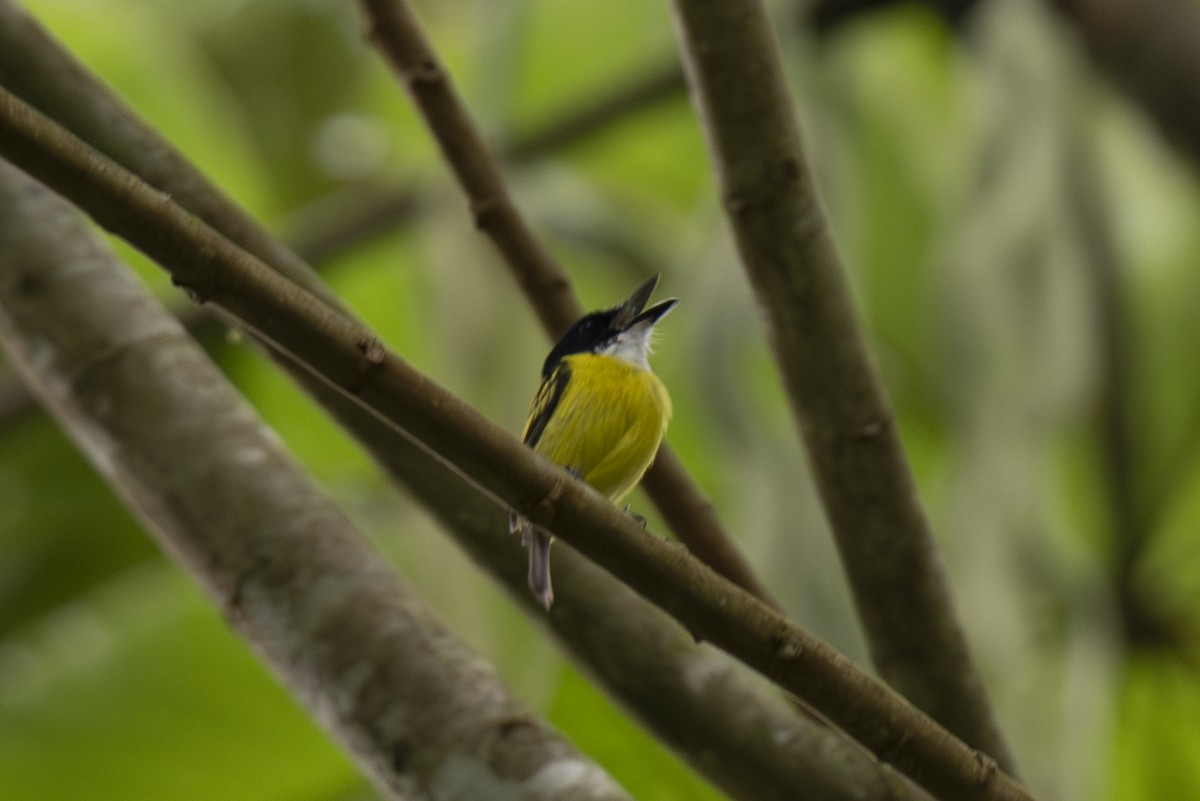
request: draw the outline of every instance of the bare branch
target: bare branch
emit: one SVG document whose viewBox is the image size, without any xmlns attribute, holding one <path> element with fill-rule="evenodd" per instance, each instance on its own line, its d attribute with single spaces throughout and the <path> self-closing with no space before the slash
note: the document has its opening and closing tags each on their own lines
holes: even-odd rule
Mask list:
<svg viewBox="0 0 1200 801">
<path fill-rule="evenodd" d="M 934 793 L 960 799 L 1030 799 L 1028 792 L 984 757 L 865 674 L 822 641 L 790 623 L 777 612 L 736 587 L 669 543 L 647 535 L 638 523 L 583 484 L 572 479 L 386 349 L 368 330 L 339 314 L 185 212 L 166 197 L 90 149 L 6 91 L 0 89 L 0 154 L 84 208 L 94 219 L 168 268 L 177 284 L 229 311 L 264 341 L 300 360 L 316 375 L 461 471 L 484 493 L 552 531 L 675 617 L 695 636 L 708 640 L 807 702 L 884 759 Z"/>
<path fill-rule="evenodd" d="M 605 573 L 564 547 L 558 551 L 558 569 L 565 579 L 549 622 L 557 635 L 607 688 L 705 775 L 734 796 L 747 801 L 772 801 L 795 798 L 800 787 L 812 799 L 839 799 L 860 793 L 864 799 L 909 799 L 922 795 L 826 725 L 797 714 L 763 689 L 735 663 L 695 643 L 676 626 Z M 527 601 L 523 555 L 506 538 L 495 536 L 505 528 L 496 518 L 501 512 L 444 463 L 293 363 L 292 375 L 341 422 L 389 473 L 407 486 L 447 524 L 448 531 L 520 600 Z M 158 176 L 164 190 L 198 181 L 185 161 L 177 163 L 181 176 L 166 171 Z M 115 110 L 112 120 L 92 119 L 92 125 L 138 131 L 139 123 L 121 117 L 119 105 L 97 103 Z M 126 141 L 116 137 L 104 137 L 115 148 L 137 149 L 140 135 Z M 52 52 L 35 56 L 55 61 L 66 57 L 44 36 L 38 40 Z M 52 99 L 58 88 L 50 81 L 40 86 Z M 91 91 L 108 92 L 92 78 Z M 240 213 L 233 209 L 223 216 L 235 219 Z M 712 679 L 696 683 L 697 674 Z M 0 61 L 10 54 L 0 48 Z"/>
<path fill-rule="evenodd" d="M 489 236 L 509 264 L 514 266 L 514 275 L 547 330 L 561 333 L 585 312 L 572 292 L 566 272 L 539 242 L 516 208 L 495 158 L 456 92 L 451 81 L 405 3 L 386 0 L 363 0 L 371 37 L 383 51 L 427 123 L 469 201 L 476 226 Z"/>
<path fill-rule="evenodd" d="M 362 0 L 373 38 L 405 84 L 469 200 L 477 225 L 491 238 L 552 338 L 557 338 L 583 311 L 565 272 L 534 235 L 511 198 L 498 163 L 458 94 L 405 0 Z M 780 608 L 720 524 L 710 504 L 684 470 L 679 460 L 665 444 L 643 483 L 671 529 L 700 559 L 774 608 Z"/>
<path fill-rule="evenodd" d="M 231 622 L 389 799 L 449 795 L 476 799 L 513 798 L 629 801 L 610 778 L 510 695 L 493 668 L 454 636 L 293 459 L 185 332 L 96 238 L 71 206 L 9 165 L 0 165 L 0 340 L 62 425 L 158 541 L 206 589 Z"/>
<path fill-rule="evenodd" d="M 36 107 L 100 151 L 151 184 L 169 192 L 178 203 L 277 270 L 330 305 L 345 310 L 340 301 L 296 255 L 267 234 L 257 223 L 188 163 L 186 159 L 64 50 L 20 7 L 11 0 L 0 0 L 0 84 Z"/>
<path fill-rule="evenodd" d="M 767 13 L 755 0 L 674 0 L 687 69 L 742 260 L 769 318 L 776 357 L 812 466 L 819 492 L 838 544 L 876 667 L 882 676 L 920 708 L 1011 770 L 1013 763 L 954 612 L 950 590 L 888 400 L 858 324 L 841 265 L 810 173 Z"/>
<path fill-rule="evenodd" d="M 520 163 L 575 144 L 609 128 L 614 121 L 625 119 L 637 112 L 685 96 L 686 85 L 677 59 L 672 57 L 659 64 L 644 67 L 632 78 L 615 86 L 595 97 L 589 96 L 585 101 L 528 131 L 514 135 L 508 143 L 501 148 L 501 154 L 508 160 Z"/>
</svg>

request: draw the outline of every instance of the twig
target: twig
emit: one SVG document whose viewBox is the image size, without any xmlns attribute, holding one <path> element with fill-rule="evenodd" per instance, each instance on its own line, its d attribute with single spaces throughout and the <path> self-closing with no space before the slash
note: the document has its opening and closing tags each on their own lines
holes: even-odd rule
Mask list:
<svg viewBox="0 0 1200 801">
<path fill-rule="evenodd" d="M 421 188 L 409 185 L 367 186 L 358 185 L 319 198 L 289 213 L 278 226 L 283 242 L 309 265 L 321 265 L 359 245 L 398 228 L 419 218 L 424 193 Z"/>
<path fill-rule="evenodd" d="M 362 0 L 373 38 L 404 83 L 469 200 L 477 225 L 491 238 L 552 338 L 557 338 L 583 311 L 562 268 L 539 242 L 511 199 L 498 163 L 445 72 L 408 4 L 402 0 Z M 775 608 L 780 608 L 721 526 L 707 500 L 668 447 L 664 445 L 644 484 L 672 530 L 692 551 L 718 571 Z"/>
<path fill-rule="evenodd" d="M 557 636 L 605 687 L 696 768 L 732 796 L 747 801 L 776 801 L 797 797 L 799 787 L 814 799 L 839 799 L 860 793 L 863 799 L 909 799 L 921 795 L 831 728 L 796 713 L 763 689 L 740 665 L 694 643 L 675 625 L 607 574 L 563 547 L 556 567 L 571 584 L 560 586 L 556 605 L 548 621 Z M 447 466 L 293 362 L 290 374 L 340 422 L 390 475 L 447 522 L 447 530 L 519 599 L 528 601 L 523 567 L 505 571 L 505 563 L 525 564 L 519 549 L 495 533 L 503 530 L 497 510 Z M 75 63 L 51 39 L 40 34 L 24 41 L 38 43 L 26 50 L 0 48 L 0 60 L 15 58 L 19 64 L 73 80 L 70 91 L 85 80 L 91 92 L 109 94 L 94 78 L 61 68 L 57 62 Z M 103 100 L 87 107 L 112 110 L 112 117 L 90 117 L 88 131 L 121 152 L 138 151 L 145 136 L 157 136 L 134 118 L 123 116 L 121 104 Z M 179 162 L 180 176 L 168 171 L 158 175 L 162 190 L 185 202 L 190 196 L 172 189 L 202 182 L 186 162 Z M 62 102 L 58 86 L 48 80 L 39 84 L 40 98 L 53 108 Z M 18 14 L 4 19 L 10 30 L 35 24 Z M 113 131 L 133 132 L 128 140 Z M 235 209 L 222 218 L 238 218 Z M 697 674 L 711 679 L 695 682 Z"/>
<path fill-rule="evenodd" d="M 643 67 L 634 78 L 588 99 L 576 107 L 523 133 L 516 134 L 500 151 L 504 159 L 520 163 L 575 144 L 609 128 L 614 121 L 624 119 L 647 108 L 658 106 L 668 100 L 685 97 L 686 84 L 678 61 L 672 58 L 662 63 Z"/>
<path fill-rule="evenodd" d="M 199 348 L 94 235 L 71 206 L 12 167 L 0 161 L 0 338 L 59 420 L 156 539 L 207 590 L 233 624 L 389 799 L 412 799 L 415 787 L 432 788 L 468 760 L 476 778 L 455 784 L 454 797 L 492 800 L 501 786 L 506 797 L 630 800 L 616 783 L 510 694 L 493 668 L 460 641 L 287 453 Z"/>
<path fill-rule="evenodd" d="M 876 10 L 891 8 L 900 5 L 900 0 L 819 0 L 811 4 L 800 4 L 798 11 L 803 23 L 811 26 L 817 35 L 826 35 L 846 23 Z M 979 3 L 979 0 L 924 0 L 924 4 L 939 14 L 952 26 L 958 26 Z"/>
<path fill-rule="evenodd" d="M 542 458 L 382 346 L 370 332 L 290 282 L 123 169 L 93 151 L 8 92 L 0 89 L 0 154 L 87 211 L 95 220 L 169 269 L 173 280 L 197 298 L 223 307 L 263 340 L 305 364 L 314 374 L 469 477 L 479 490 L 555 533 L 677 619 L 696 636 L 712 642 L 811 705 L 874 752 L 935 794 L 958 799 L 1030 799 L 1028 792 L 984 756 L 970 748 L 819 640 L 671 544 L 650 536 L 631 517 Z"/>
<path fill-rule="evenodd" d="M 855 599 L 875 665 L 888 682 L 943 725 L 1011 770 L 1013 763 L 955 615 L 946 578 L 889 403 L 858 324 L 841 265 L 807 164 L 769 18 L 757 0 L 675 0 L 674 5 L 687 70 L 742 261 L 770 320 L 776 357 Z"/>
</svg>

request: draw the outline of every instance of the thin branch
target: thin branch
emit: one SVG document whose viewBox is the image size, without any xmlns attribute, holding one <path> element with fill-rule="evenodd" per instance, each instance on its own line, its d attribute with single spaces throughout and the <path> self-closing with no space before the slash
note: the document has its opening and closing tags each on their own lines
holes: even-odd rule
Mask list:
<svg viewBox="0 0 1200 801">
<path fill-rule="evenodd" d="M 1191 623 L 1186 616 L 1160 607 L 1151 585 L 1138 575 L 1146 553 L 1152 545 L 1157 517 L 1146 514 L 1138 492 L 1139 486 L 1154 485 L 1145 478 L 1143 464 L 1138 460 L 1136 420 L 1131 393 L 1133 385 L 1132 344 L 1118 255 L 1111 228 L 1111 220 L 1090 148 L 1085 141 L 1067 149 L 1068 187 L 1089 273 L 1096 318 L 1100 370 L 1096 419 L 1112 539 L 1111 575 L 1126 642 L 1132 648 L 1169 648 L 1186 662 L 1191 661 L 1195 638 L 1190 636 Z"/>
<path fill-rule="evenodd" d="M 817 35 L 826 35 L 848 22 L 855 20 L 866 14 L 882 9 L 889 9 L 901 4 L 901 0 L 818 0 L 810 4 L 799 4 L 798 11 L 802 23 L 811 27 Z M 924 0 L 923 4 L 936 12 L 945 19 L 948 24 L 957 27 L 964 21 L 978 4 L 980 0 Z"/>
<path fill-rule="evenodd" d="M 1147 533 L 1137 515 L 1135 444 L 1131 398 L 1130 332 L 1127 325 L 1116 246 L 1112 239 L 1111 223 L 1093 161 L 1082 151 L 1087 149 L 1086 143 L 1074 143 L 1066 152 L 1068 186 L 1090 279 L 1096 316 L 1100 371 L 1098 393 L 1097 425 L 1107 489 L 1104 494 L 1109 504 L 1113 541 L 1114 578 L 1118 586 L 1128 585 L 1145 548 Z"/>
<path fill-rule="evenodd" d="M 501 150 L 502 157 L 516 163 L 521 163 L 576 144 L 610 128 L 614 121 L 624 120 L 636 113 L 685 96 L 686 84 L 677 58 L 670 58 L 658 64 L 643 66 L 631 80 L 619 83 L 597 95 L 589 95 L 584 102 L 522 133 L 517 133 Z"/>
<path fill-rule="evenodd" d="M 789 622 L 782 615 L 712 572 L 680 548 L 647 534 L 637 522 L 582 483 L 575 481 L 385 348 L 373 334 L 276 273 L 129 173 L 94 151 L 6 91 L 0 89 L 0 154 L 87 211 L 95 220 L 160 263 L 194 297 L 222 307 L 268 343 L 304 363 L 314 375 L 359 402 L 380 419 L 452 465 L 502 507 L 512 508 L 550 530 L 673 616 L 697 637 L 712 642 L 809 704 L 885 760 L 937 795 L 959 799 L 1030 799 L 1028 792 L 995 765 L 851 664 L 827 644 Z"/>
<path fill-rule="evenodd" d="M 858 794 L 867 799 L 909 799 L 921 795 L 825 725 L 796 714 L 763 689 L 742 667 L 681 635 L 681 630 L 605 573 L 563 547 L 559 552 L 556 566 L 565 579 L 548 622 L 558 637 L 608 689 L 697 769 L 735 797 L 747 801 L 777 801 L 797 797 L 799 787 L 812 799 L 838 799 Z M 457 473 L 361 407 L 285 358 L 293 377 L 327 409 L 396 480 L 404 484 L 447 523 L 448 531 L 518 598 L 527 602 L 523 554 L 507 539 L 495 535 L 504 528 L 495 518 L 500 513 Z M 185 161 L 176 166 L 185 174 L 162 173 L 160 188 L 175 196 L 172 187 L 198 182 Z M 93 119 L 95 126 L 138 131 L 141 123 L 121 117 L 119 104 L 108 103 L 115 113 L 111 120 Z M 37 39 L 52 51 L 29 58 L 67 59 L 49 38 Z M 140 133 L 124 143 L 119 137 L 104 137 L 114 148 L 139 146 Z M 56 87 L 49 82 L 42 87 L 53 99 Z M 92 79 L 92 91 L 107 92 Z M 235 209 L 223 216 L 234 219 L 240 214 Z M 489 509 L 492 516 L 471 509 Z M 0 60 L 10 54 L 0 48 Z M 695 682 L 697 674 L 710 680 Z"/>
<path fill-rule="evenodd" d="M 325 195 L 290 212 L 279 224 L 282 242 L 308 264 L 320 265 L 339 256 L 357 246 L 419 220 L 423 200 L 429 196 L 423 187 L 406 185 L 358 185 Z"/>
<path fill-rule="evenodd" d="M 565 272 L 534 235 L 513 202 L 498 163 L 454 87 L 408 4 L 402 0 L 362 0 L 372 37 L 404 83 L 469 200 L 477 225 L 491 238 L 552 338 L 556 338 L 583 313 Z M 679 459 L 664 445 L 643 484 L 671 529 L 702 560 L 774 608 L 780 608 L 720 524 L 710 503 L 684 470 Z"/>
<path fill-rule="evenodd" d="M 498 164 L 405 3 L 382 0 L 362 0 L 371 29 L 370 36 L 378 44 L 411 95 L 468 198 L 476 226 L 488 235 L 509 264 L 521 266 L 513 272 L 547 331 L 562 332 L 585 312 L 572 292 L 568 275 L 549 252 L 543 248 L 516 208 Z"/>
<path fill-rule="evenodd" d="M 855 599 L 875 665 L 886 681 L 964 740 L 992 755 L 1011 772 L 1013 763 L 953 609 L 951 593 L 886 394 L 867 348 L 805 155 L 770 22 L 763 6 L 754 0 L 674 0 L 685 64 L 719 179 L 726 208 L 742 260 L 769 319 L 776 357 Z"/>
<path fill-rule="evenodd" d="M 1188 0 L 1046 0 L 1046 4 L 1058 10 L 1074 25 L 1094 62 L 1135 105 L 1143 109 L 1158 127 L 1165 140 L 1191 161 L 1194 167 L 1200 167 L 1200 50 L 1194 44 L 1200 40 L 1200 6 Z M 810 11 L 801 14 L 823 34 L 866 12 L 900 5 L 900 0 L 819 0 Z M 980 0 L 923 0 L 923 4 L 933 9 L 954 26 L 960 29 Z"/>
<path fill-rule="evenodd" d="M 494 669 L 455 636 L 299 466 L 187 334 L 97 239 L 73 207 L 11 166 L 0 164 L 0 340 L 54 415 L 158 542 L 206 589 L 231 622 L 389 799 L 442 794 L 438 787 L 469 762 L 475 779 L 455 782 L 454 797 L 494 800 L 501 786 L 506 797 L 630 800 L 616 783 L 510 694 Z"/>
</svg>

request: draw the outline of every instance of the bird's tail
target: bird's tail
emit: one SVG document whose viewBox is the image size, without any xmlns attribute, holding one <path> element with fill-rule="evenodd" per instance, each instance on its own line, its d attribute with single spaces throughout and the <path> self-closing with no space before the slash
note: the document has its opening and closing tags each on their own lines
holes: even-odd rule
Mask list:
<svg viewBox="0 0 1200 801">
<path fill-rule="evenodd" d="M 535 529 L 531 529 L 527 545 L 529 552 L 529 563 L 528 584 L 534 595 L 545 609 L 549 610 L 553 601 L 553 591 L 551 582 L 550 563 L 550 551 L 552 540 L 548 534 Z"/>
</svg>

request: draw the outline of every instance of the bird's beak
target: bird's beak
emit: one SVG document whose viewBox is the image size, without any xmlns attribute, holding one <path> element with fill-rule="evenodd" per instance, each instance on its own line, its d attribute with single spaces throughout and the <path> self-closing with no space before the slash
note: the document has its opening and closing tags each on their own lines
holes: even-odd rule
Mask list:
<svg viewBox="0 0 1200 801">
<path fill-rule="evenodd" d="M 619 313 L 614 323 L 619 330 L 627 330 L 636 326 L 651 327 L 677 304 L 677 300 L 672 298 L 662 301 L 647 309 L 645 306 L 660 280 L 660 275 L 655 275 L 641 284 L 618 308 Z"/>
</svg>

